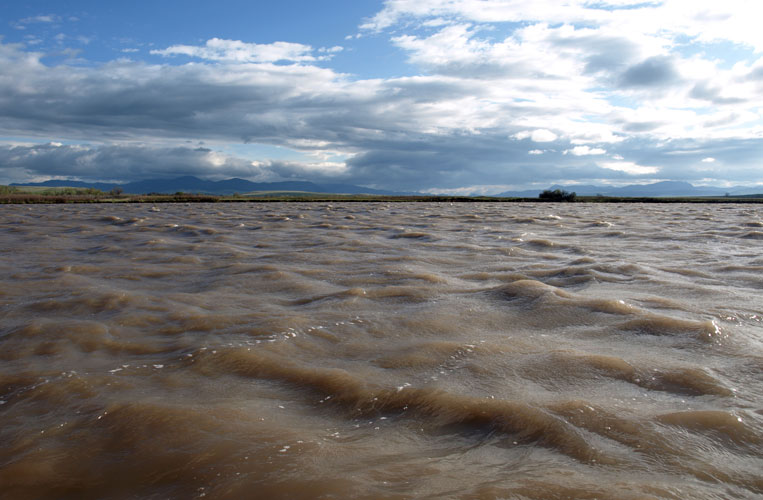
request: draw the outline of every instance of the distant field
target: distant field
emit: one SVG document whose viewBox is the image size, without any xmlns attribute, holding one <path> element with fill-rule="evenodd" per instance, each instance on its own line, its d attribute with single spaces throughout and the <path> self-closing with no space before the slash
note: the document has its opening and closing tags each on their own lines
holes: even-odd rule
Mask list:
<svg viewBox="0 0 763 500">
<path fill-rule="evenodd" d="M 0 194 L 16 193 L 29 194 L 52 195 L 81 194 L 89 194 L 93 195 L 98 194 L 106 194 L 101 191 L 93 188 L 73 187 L 62 186 L 60 187 L 36 186 L 0 186 Z"/>
</svg>

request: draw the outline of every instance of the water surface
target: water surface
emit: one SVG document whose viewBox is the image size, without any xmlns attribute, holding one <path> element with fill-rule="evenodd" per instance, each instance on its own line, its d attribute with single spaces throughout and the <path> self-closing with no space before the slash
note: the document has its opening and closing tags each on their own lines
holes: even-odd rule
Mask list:
<svg viewBox="0 0 763 500">
<path fill-rule="evenodd" d="M 484 498 L 741 499 L 763 495 L 763 208 L 749 205 L 627 204 L 238 204 L 0 206 L 0 498 Z"/>
</svg>

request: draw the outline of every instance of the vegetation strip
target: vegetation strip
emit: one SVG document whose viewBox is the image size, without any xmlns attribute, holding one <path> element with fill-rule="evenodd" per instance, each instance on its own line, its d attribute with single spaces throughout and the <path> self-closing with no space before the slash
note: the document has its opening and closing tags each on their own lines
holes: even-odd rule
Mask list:
<svg viewBox="0 0 763 500">
<path fill-rule="evenodd" d="M 119 192 L 103 192 L 96 189 L 67 187 L 47 188 L 15 186 L 0 186 L 0 204 L 53 204 L 76 203 L 192 203 L 203 202 L 207 203 L 228 202 L 472 202 L 579 202 L 602 203 L 763 203 L 763 194 L 736 196 L 712 197 L 634 197 L 580 196 L 560 190 L 542 192 L 538 198 L 497 197 L 481 196 L 470 197 L 464 196 L 401 196 L 317 193 L 299 192 L 258 192 L 226 196 L 211 195 L 202 193 L 148 194 L 126 194 Z"/>
</svg>

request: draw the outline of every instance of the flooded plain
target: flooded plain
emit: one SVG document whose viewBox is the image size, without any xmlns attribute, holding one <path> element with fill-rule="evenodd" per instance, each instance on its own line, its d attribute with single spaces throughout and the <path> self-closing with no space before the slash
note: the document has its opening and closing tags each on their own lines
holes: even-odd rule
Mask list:
<svg viewBox="0 0 763 500">
<path fill-rule="evenodd" d="M 763 206 L 678 204 L 237 203 L 233 204 L 2 206 L 0 216 L 0 498 L 27 499 L 146 498 L 577 499 L 745 499 L 763 496 Z"/>
</svg>

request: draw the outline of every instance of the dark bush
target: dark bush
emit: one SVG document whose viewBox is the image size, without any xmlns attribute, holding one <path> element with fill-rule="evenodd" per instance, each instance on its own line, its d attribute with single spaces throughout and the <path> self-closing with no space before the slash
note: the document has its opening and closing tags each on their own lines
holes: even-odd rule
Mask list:
<svg viewBox="0 0 763 500">
<path fill-rule="evenodd" d="M 564 190 L 558 189 L 552 190 L 545 190 L 539 194 L 539 198 L 544 201 L 561 202 L 570 202 L 575 201 L 576 197 L 576 192 L 568 192 Z"/>
</svg>

